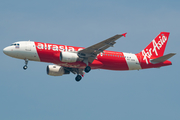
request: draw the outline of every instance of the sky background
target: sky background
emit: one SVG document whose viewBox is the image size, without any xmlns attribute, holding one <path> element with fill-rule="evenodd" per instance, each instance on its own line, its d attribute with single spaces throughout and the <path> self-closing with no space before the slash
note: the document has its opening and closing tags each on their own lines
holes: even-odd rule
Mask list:
<svg viewBox="0 0 180 120">
<path fill-rule="evenodd" d="M 179 70 L 180 50 L 179 48 L 180 44 L 179 36 L 180 28 L 180 0 L 135 0 L 93 0 L 89 1 L 85 0 L 68 0 L 64 1 L 54 0 L 1 0 L 0 3 L 0 62 L 0 77 L 0 120 L 65 120 L 130 120 L 180 120 L 180 74 Z M 169 40 L 164 54 L 173 53 L 177 53 L 177 55 L 171 58 L 173 65 L 156 69 L 151 69 L 136 71 L 121 71 L 93 70 L 84 77 L 81 81 L 77 83 L 73 74 L 56 77 L 46 75 L 46 66 L 52 63 L 29 62 L 27 71 L 23 71 L 24 61 L 6 56 L 1 50 L 5 47 L 16 41 L 27 40 L 42 42 L 76 46 L 87 47 L 113 36 L 113 35 L 127 32 L 127 37 L 119 39 L 113 48 L 109 48 L 109 50 L 134 53 L 138 53 L 148 45 L 161 31 L 165 31 L 170 32 Z"/>
</svg>

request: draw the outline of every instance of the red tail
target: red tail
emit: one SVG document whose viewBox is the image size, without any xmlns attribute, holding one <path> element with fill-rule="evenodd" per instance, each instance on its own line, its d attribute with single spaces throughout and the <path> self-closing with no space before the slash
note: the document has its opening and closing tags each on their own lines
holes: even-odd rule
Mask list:
<svg viewBox="0 0 180 120">
<path fill-rule="evenodd" d="M 141 54 L 144 58 L 142 59 L 147 61 L 145 62 L 148 64 L 149 59 L 153 59 L 158 57 L 163 56 L 165 49 L 168 39 L 170 33 L 168 32 L 162 32 L 154 39 L 153 39 L 151 43 L 143 50 L 142 50 Z"/>
</svg>

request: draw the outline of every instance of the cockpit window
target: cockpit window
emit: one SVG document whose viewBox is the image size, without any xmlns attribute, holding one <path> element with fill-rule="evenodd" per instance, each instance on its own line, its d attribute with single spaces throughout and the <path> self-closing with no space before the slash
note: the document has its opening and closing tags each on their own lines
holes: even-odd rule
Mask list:
<svg viewBox="0 0 180 120">
<path fill-rule="evenodd" d="M 19 46 L 19 43 L 15 44 L 17 43 L 13 43 L 13 44 L 10 45 L 13 46 Z"/>
</svg>

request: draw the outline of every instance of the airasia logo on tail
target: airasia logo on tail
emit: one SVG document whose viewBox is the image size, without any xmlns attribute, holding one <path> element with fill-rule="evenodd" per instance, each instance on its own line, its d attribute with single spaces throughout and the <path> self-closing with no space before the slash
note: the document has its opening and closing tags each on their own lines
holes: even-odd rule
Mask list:
<svg viewBox="0 0 180 120">
<path fill-rule="evenodd" d="M 158 55 L 157 49 L 160 50 L 161 48 L 167 40 L 167 37 L 166 36 L 162 36 L 162 39 L 161 36 L 159 36 L 160 40 L 156 43 L 156 41 L 155 40 L 151 41 L 153 42 L 153 53 L 154 51 L 157 57 Z"/>
<path fill-rule="evenodd" d="M 158 56 L 158 52 L 160 51 L 162 47 L 165 43 L 167 40 L 167 36 L 164 36 L 162 33 L 162 38 L 160 35 L 159 37 L 159 41 L 156 42 L 154 39 L 150 44 L 152 44 L 152 47 L 147 46 L 150 47 L 145 49 L 142 51 L 143 60 L 147 61 L 146 62 L 146 64 L 150 63 L 148 61 L 148 57 L 150 59 L 152 56 L 154 52 L 156 56 Z"/>
</svg>

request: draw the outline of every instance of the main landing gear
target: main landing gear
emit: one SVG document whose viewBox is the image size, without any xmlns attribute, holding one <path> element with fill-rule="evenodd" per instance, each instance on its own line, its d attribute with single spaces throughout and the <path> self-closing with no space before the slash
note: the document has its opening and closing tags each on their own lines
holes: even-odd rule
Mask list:
<svg viewBox="0 0 180 120">
<path fill-rule="evenodd" d="M 81 75 L 77 75 L 75 79 L 78 83 L 82 78 L 82 76 Z"/>
<path fill-rule="evenodd" d="M 87 65 L 85 69 L 84 70 L 86 73 L 89 73 L 91 71 L 91 67 L 89 66 L 88 65 L 88 60 L 86 58 L 83 62 Z M 78 83 L 82 78 L 81 73 L 80 75 L 78 70 L 77 75 L 75 79 Z M 82 70 L 82 71 L 83 71 L 83 70 Z"/>
<path fill-rule="evenodd" d="M 89 62 L 88 63 L 88 58 L 86 58 L 82 61 L 86 64 L 86 68 L 83 70 L 87 73 L 90 72 L 91 68 L 92 67 L 88 66 Z"/>
<path fill-rule="evenodd" d="M 83 70 L 87 73 L 90 72 L 91 68 L 90 66 L 85 66 L 87 67 Z"/>
<path fill-rule="evenodd" d="M 24 64 L 23 68 L 25 71 L 28 67 L 27 65 L 28 63 L 28 59 L 25 59 L 25 66 Z"/>
<path fill-rule="evenodd" d="M 77 76 L 75 77 L 75 79 L 78 83 L 81 80 L 83 75 L 84 75 L 84 73 L 83 74 L 80 72 L 79 71 L 77 72 Z M 90 72 L 91 68 L 90 66 L 86 66 L 86 68 L 84 70 L 87 73 Z M 83 71 L 83 70 L 82 70 Z"/>
</svg>

